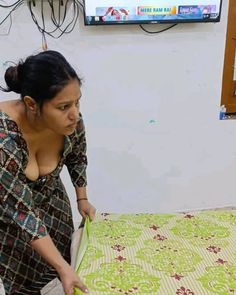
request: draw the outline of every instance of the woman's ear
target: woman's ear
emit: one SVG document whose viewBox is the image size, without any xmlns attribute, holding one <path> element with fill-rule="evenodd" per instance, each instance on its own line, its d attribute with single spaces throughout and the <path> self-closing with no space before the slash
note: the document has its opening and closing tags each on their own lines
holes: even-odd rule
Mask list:
<svg viewBox="0 0 236 295">
<path fill-rule="evenodd" d="M 32 112 L 35 113 L 37 113 L 38 109 L 38 108 L 37 104 L 33 98 L 29 96 L 25 96 L 23 99 L 24 102 L 27 109 Z"/>
</svg>

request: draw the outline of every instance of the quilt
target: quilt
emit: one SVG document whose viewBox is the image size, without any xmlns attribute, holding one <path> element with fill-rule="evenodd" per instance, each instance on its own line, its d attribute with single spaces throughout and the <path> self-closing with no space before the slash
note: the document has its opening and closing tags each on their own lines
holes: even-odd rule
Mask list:
<svg viewBox="0 0 236 295">
<path fill-rule="evenodd" d="M 190 212 L 170 214 L 116 214 L 104 213 L 98 214 L 91 224 L 86 220 L 80 243 L 75 267 L 79 275 L 89 289 L 91 295 L 227 295 L 236 294 L 236 210 L 217 210 L 213 211 Z M 74 294 L 78 295 L 82 294 L 77 288 Z"/>
</svg>

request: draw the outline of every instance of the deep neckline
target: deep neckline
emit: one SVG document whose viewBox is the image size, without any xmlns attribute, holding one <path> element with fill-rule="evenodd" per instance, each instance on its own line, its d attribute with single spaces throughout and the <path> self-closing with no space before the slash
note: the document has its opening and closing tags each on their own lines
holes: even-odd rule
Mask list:
<svg viewBox="0 0 236 295">
<path fill-rule="evenodd" d="M 25 175 L 25 170 L 23 170 L 23 172 L 28 182 L 32 183 L 40 181 L 43 179 L 46 179 L 47 177 L 52 175 L 56 173 L 58 169 L 61 165 L 64 157 L 64 153 L 65 149 L 66 140 L 68 140 L 66 134 L 64 137 L 64 146 L 63 150 L 62 155 L 56 167 L 50 172 L 44 175 L 39 175 L 39 177 L 37 179 L 33 180 L 27 177 L 26 173 Z M 19 126 L 15 120 L 8 114 L 4 111 L 0 110 L 0 113 L 4 116 L 9 120 L 14 123 L 15 127 L 16 127 L 16 131 L 19 135 L 24 143 L 27 155 L 27 161 L 25 166 L 27 167 L 29 155 L 29 151 L 27 143 Z"/>
</svg>

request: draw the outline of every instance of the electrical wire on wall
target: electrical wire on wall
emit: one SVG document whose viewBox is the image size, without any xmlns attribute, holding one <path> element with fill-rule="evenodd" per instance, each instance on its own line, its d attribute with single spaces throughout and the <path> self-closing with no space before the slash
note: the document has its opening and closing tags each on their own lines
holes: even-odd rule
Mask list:
<svg viewBox="0 0 236 295">
<path fill-rule="evenodd" d="M 57 39 L 61 37 L 62 35 L 70 33 L 74 30 L 76 24 L 79 16 L 80 7 L 82 4 L 77 0 L 37 0 L 39 1 L 32 0 L 28 0 L 28 7 L 33 21 L 42 35 L 42 46 L 44 50 L 48 50 L 47 49 L 46 35 Z M 48 12 L 50 12 L 50 16 L 48 18 Z"/>
<path fill-rule="evenodd" d="M 19 4 L 21 3 L 21 4 L 25 1 L 23 0 L 18 0 L 13 3 L 9 5 L 7 4 L 8 5 L 2 4 L 0 4 L 0 7 L 3 8 L 9 8 L 14 7 Z M 4 2 L 5 1 L 0 1 L 0 2 Z"/>
<path fill-rule="evenodd" d="M 85 6 L 84 1 L 85 0 L 78 1 L 80 0 L 74 0 L 81 6 L 82 10 L 83 10 Z"/>
<path fill-rule="evenodd" d="M 161 33 L 170 29 L 176 26 L 178 24 L 172 24 L 174 25 L 170 25 L 169 27 L 162 29 L 158 31 L 150 31 L 144 28 L 143 25 L 139 25 L 141 29 L 145 32 L 149 34 L 156 34 Z"/>
<path fill-rule="evenodd" d="M 0 34 L 1 35 L 9 35 L 12 25 L 12 13 L 24 3 L 24 0 L 20 0 L 16 1 L 10 5 L 5 4 L 5 3 L 6 2 L 4 1 L 0 1 L 0 8 L 2 11 L 2 13 L 4 8 L 7 11 L 9 11 L 5 17 L 1 20 L 0 18 L 0 28 L 8 19 L 9 17 L 10 21 L 10 25 L 9 25 L 7 33 L 3 34 Z M 9 10 L 10 8 L 10 12 Z"/>
<path fill-rule="evenodd" d="M 6 33 L 0 33 L 0 36 L 8 36 L 10 33 L 12 25 L 12 16 L 10 13 L 9 17 L 10 23 L 8 29 Z M 7 20 L 8 19 L 4 20 L 7 21 Z"/>
</svg>

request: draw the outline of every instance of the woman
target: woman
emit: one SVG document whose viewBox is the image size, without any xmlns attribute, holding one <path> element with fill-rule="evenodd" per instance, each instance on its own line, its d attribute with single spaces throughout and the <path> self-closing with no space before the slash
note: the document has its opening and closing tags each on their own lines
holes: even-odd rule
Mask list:
<svg viewBox="0 0 236 295">
<path fill-rule="evenodd" d="M 72 295 L 75 287 L 80 288 L 84 293 L 88 291 L 70 265 L 70 247 L 73 228 L 72 214 L 69 200 L 59 175 L 64 164 L 67 166 L 72 182 L 75 187 L 79 211 L 83 218 L 87 215 L 93 220 L 95 213 L 95 209 L 88 201 L 86 191 L 86 169 L 87 165 L 85 131 L 79 108 L 81 81 L 74 70 L 61 54 L 55 51 L 46 51 L 30 57 L 16 66 L 7 69 L 5 75 L 7 88 L 2 90 L 20 93 L 21 99 L 4 102 L 0 103 L 0 277 L 3 282 L 6 294 L 16 295 L 39 294 L 42 287 L 58 275 L 60 279 L 66 295 Z"/>
</svg>

